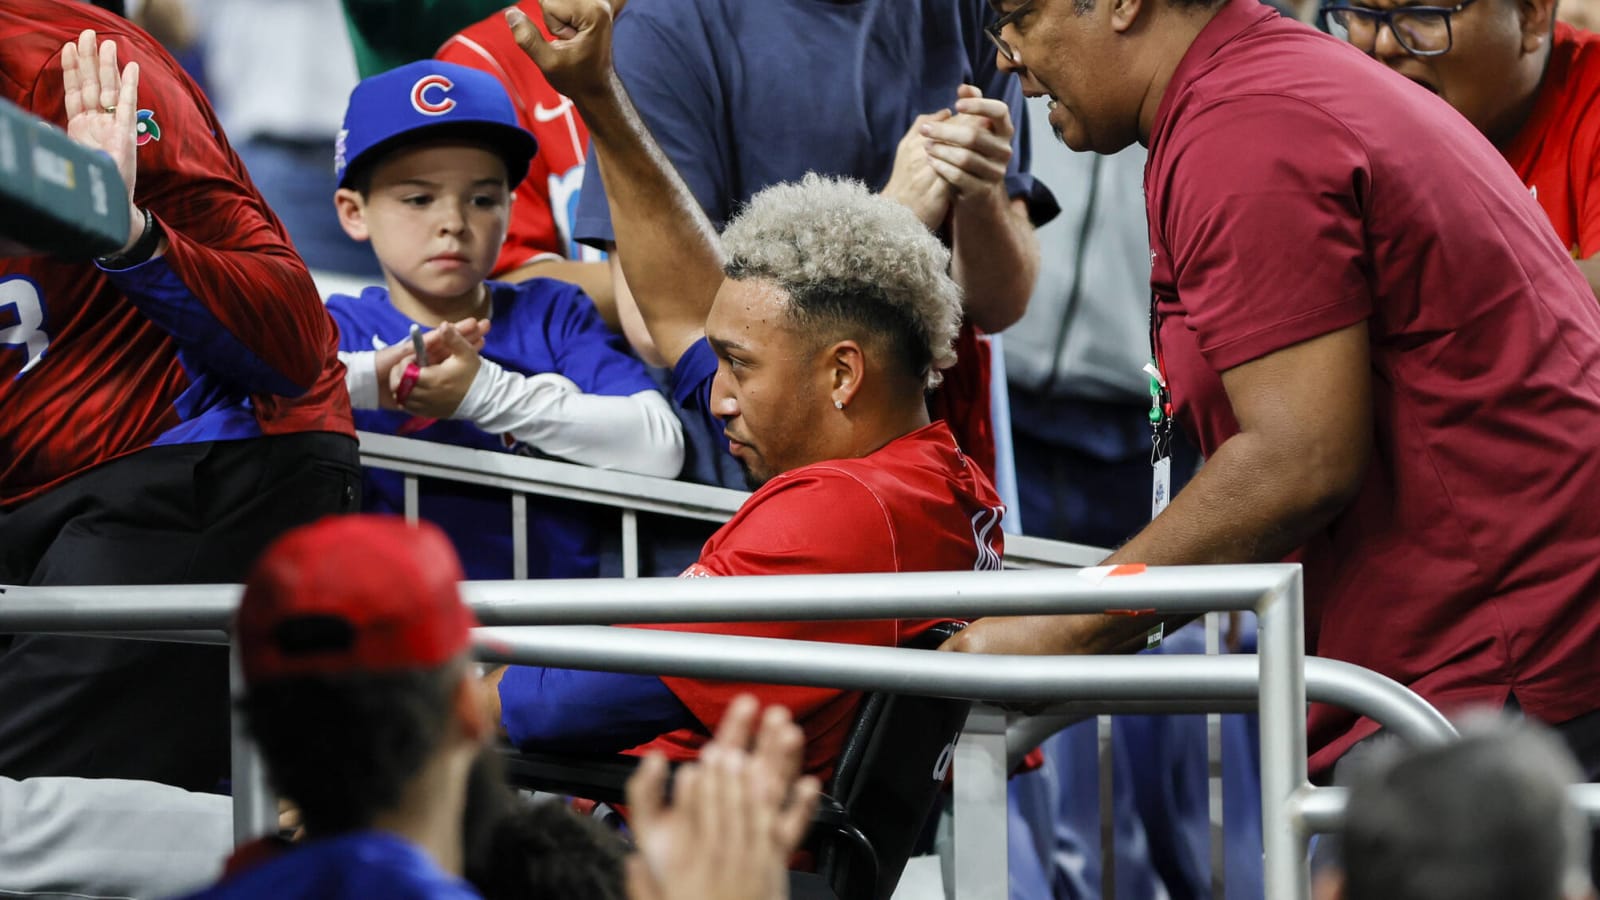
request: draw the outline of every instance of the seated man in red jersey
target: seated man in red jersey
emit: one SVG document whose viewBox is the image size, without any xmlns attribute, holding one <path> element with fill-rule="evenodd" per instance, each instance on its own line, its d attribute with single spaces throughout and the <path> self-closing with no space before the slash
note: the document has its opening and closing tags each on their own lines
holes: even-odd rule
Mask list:
<svg viewBox="0 0 1600 900">
<path fill-rule="evenodd" d="M 1600 297 L 1600 36 L 1556 19 L 1557 0 L 1470 0 L 1457 6 L 1440 0 L 1437 6 L 1416 7 L 1408 0 L 1340 0 L 1322 6 L 1323 21 L 1329 30 L 1450 103 L 1500 150 L 1546 213 L 1563 245 L 1577 262 L 1593 291 Z"/>
<path fill-rule="evenodd" d="M 601 3 L 546 0 L 546 25 L 571 39 L 550 44 L 524 15 L 510 13 L 519 42 L 589 123 L 624 258 L 624 270 L 657 344 L 678 361 L 674 371 L 676 400 L 726 430 L 731 450 L 756 491 L 731 521 L 711 538 L 686 576 L 999 569 L 1001 560 L 1000 504 L 986 476 L 961 453 L 945 423 L 931 423 L 922 397 L 953 359 L 952 346 L 961 317 L 959 292 L 949 275 L 949 253 L 910 210 L 855 183 L 808 176 L 802 183 L 776 185 L 755 195 L 718 239 L 702 211 L 641 124 L 609 67 L 609 10 Z M 621 750 L 644 744 L 680 758 L 692 756 L 716 726 L 738 686 L 705 681 L 513 667 L 498 674 L 499 715 L 513 741 L 524 747 Z M 819 688 L 761 687 L 762 700 L 787 705 L 807 735 L 806 771 L 821 775 L 830 770 L 859 699 L 855 693 Z M 895 646 L 927 628 L 932 622 L 878 621 L 697 625 L 684 630 Z"/>
</svg>

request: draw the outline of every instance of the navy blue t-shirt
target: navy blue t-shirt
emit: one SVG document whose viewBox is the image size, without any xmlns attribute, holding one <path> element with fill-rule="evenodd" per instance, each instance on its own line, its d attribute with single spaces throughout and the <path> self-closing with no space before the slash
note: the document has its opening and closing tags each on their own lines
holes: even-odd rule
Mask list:
<svg viewBox="0 0 1600 900">
<path fill-rule="evenodd" d="M 618 17 L 614 34 L 614 64 L 640 115 L 713 224 L 720 230 L 750 196 L 771 184 L 796 181 L 809 172 L 852 177 L 879 191 L 888 181 L 900 141 L 917 116 L 953 106 L 959 85 L 969 83 L 1009 104 L 1016 133 L 1007 178 L 1009 194 L 1027 200 L 1035 222 L 1047 221 L 1059 211 L 1051 193 L 1029 175 L 1028 121 L 1018 80 L 995 66 L 996 49 L 981 29 L 995 15 L 982 0 L 649 0 L 628 5 Z M 687 448 L 683 479 L 744 489 L 742 473 L 729 457 L 721 422 L 690 410 L 683 418 Z M 576 240 L 602 247 L 614 239 L 605 189 L 591 150 L 573 229 Z"/>
<path fill-rule="evenodd" d="M 571 379 L 584 393 L 622 397 L 658 388 L 641 362 L 629 353 L 623 340 L 606 328 L 590 300 L 575 286 L 542 277 L 517 284 L 489 282 L 493 312 L 482 356 L 523 375 L 553 372 Z M 512 577 L 511 507 L 505 490 L 423 479 L 419 484 L 419 515 L 441 526 L 455 544 L 470 579 L 507 579 Z M 600 529 L 614 526 L 611 512 L 555 498 L 533 498 L 528 509 L 528 573 L 533 578 L 595 577 L 598 573 Z M 359 296 L 334 295 L 326 306 L 339 327 L 341 351 L 368 351 L 408 340 L 412 320 L 392 307 L 383 287 L 370 287 Z M 420 439 L 479 449 L 533 454 L 533 450 L 505 435 L 489 434 L 467 421 L 441 420 L 411 435 Z M 390 470 L 366 469 L 364 507 L 371 512 L 403 512 L 403 476 Z M 357 429 L 395 435 L 411 418 L 407 413 L 385 410 L 355 410 Z"/>
<path fill-rule="evenodd" d="M 1011 196 L 1029 199 L 1038 219 L 1054 215 L 1054 199 L 1029 176 L 1028 122 L 1018 80 L 995 66 L 996 49 L 981 29 L 995 15 L 982 0 L 653 0 L 628 5 L 616 20 L 613 55 L 617 72 L 646 125 L 719 230 L 749 196 L 772 184 L 797 180 L 808 172 L 854 177 L 878 191 L 888 182 L 899 143 L 917 116 L 953 106 L 959 85 L 968 82 L 1009 104 L 1016 132 L 1007 183 Z M 604 187 L 591 152 L 573 231 L 578 240 L 599 245 L 614 239 Z"/>
</svg>

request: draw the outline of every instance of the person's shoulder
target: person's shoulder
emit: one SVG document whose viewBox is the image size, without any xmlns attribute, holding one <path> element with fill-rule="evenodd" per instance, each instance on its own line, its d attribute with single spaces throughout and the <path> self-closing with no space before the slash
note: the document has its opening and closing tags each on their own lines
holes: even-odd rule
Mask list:
<svg viewBox="0 0 1600 900">
<path fill-rule="evenodd" d="M 740 515 L 759 513 L 765 516 L 781 516 L 808 509 L 822 515 L 837 514 L 866 505 L 882 507 L 876 490 L 864 476 L 858 460 L 830 460 L 800 467 L 773 477 L 754 492 L 741 508 Z"/>
<path fill-rule="evenodd" d="M 657 25 L 697 22 L 725 21 L 735 5 L 742 4 L 744 0 L 685 0 L 633 0 L 617 15 L 616 22 L 619 27 L 626 23 L 631 23 L 628 28 L 646 24 Z"/>
<path fill-rule="evenodd" d="M 1600 34 L 1578 29 L 1566 23 L 1557 22 L 1555 33 L 1554 52 L 1562 56 L 1565 70 L 1562 74 L 1562 88 L 1568 95 L 1568 100 L 1583 116 L 1585 121 L 1600 122 L 1600 57 Z"/>
<path fill-rule="evenodd" d="M 357 294 L 334 293 L 329 295 L 325 302 L 325 307 L 333 314 L 351 317 L 362 317 L 369 316 L 378 311 L 390 309 L 388 290 L 382 286 L 369 286 Z"/>
<path fill-rule="evenodd" d="M 93 29 L 101 41 L 112 40 L 117 43 L 121 61 L 140 61 L 142 81 L 164 68 L 177 69 L 176 64 L 162 47 L 125 19 L 88 3 L 62 3 L 57 0 L 10 0 L 0 4 L 0 41 L 7 49 L 0 57 L 0 95 L 15 100 L 31 95 L 39 81 L 47 76 L 59 82 L 61 75 L 57 59 L 64 43 L 76 39 L 82 30 Z M 64 110 L 37 110 L 44 118 L 54 121 L 64 118 Z M 59 83 L 53 83 L 49 95 L 53 97 L 60 93 Z M 146 90 L 141 87 L 140 103 L 147 101 Z"/>
</svg>

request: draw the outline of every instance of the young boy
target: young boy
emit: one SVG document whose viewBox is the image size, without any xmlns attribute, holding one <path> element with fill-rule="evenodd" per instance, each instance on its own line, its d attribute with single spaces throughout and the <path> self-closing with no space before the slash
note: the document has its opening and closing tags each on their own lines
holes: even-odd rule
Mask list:
<svg viewBox="0 0 1600 900">
<path fill-rule="evenodd" d="M 370 241 L 385 275 L 385 286 L 329 298 L 328 307 L 341 331 L 340 346 L 359 429 L 479 448 L 536 454 L 578 463 L 669 478 L 678 475 L 683 453 L 681 425 L 643 366 L 602 323 L 589 299 L 575 286 L 539 277 L 517 284 L 485 282 L 505 239 L 512 191 L 525 175 L 537 148 L 533 136 L 519 126 L 510 100 L 494 77 L 467 67 L 427 59 L 366 79 L 352 92 L 335 155 L 340 187 L 333 198 L 343 227 L 355 240 Z M 446 527 L 471 578 L 510 578 L 512 561 L 510 504 L 502 491 L 423 481 L 419 491 L 420 515 Z M 598 526 L 587 507 L 551 500 L 529 512 L 529 576 L 586 577 L 596 575 Z M 396 472 L 366 471 L 366 509 L 395 512 L 402 508 L 403 480 Z M 414 325 L 426 331 L 426 360 L 414 360 L 410 337 Z"/>
</svg>

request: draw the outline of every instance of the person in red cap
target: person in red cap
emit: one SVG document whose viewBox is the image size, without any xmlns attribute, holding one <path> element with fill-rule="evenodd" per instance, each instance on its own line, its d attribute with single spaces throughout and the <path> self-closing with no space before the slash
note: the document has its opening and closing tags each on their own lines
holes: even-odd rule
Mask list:
<svg viewBox="0 0 1600 900">
<path fill-rule="evenodd" d="M 469 650 L 474 617 L 458 595 L 462 569 L 448 537 L 431 523 L 412 525 L 393 517 L 355 515 L 325 519 L 287 534 L 265 552 L 250 573 L 234 626 L 246 691 L 240 707 L 275 788 L 299 808 L 306 840 L 287 851 L 274 839 L 240 848 L 220 883 L 193 897 L 209 900 L 292 897 L 476 898 L 480 895 L 464 879 L 469 792 L 482 786 L 486 740 L 493 733 Z M 658 755 L 648 759 L 628 787 L 640 856 L 629 863 L 630 896 L 642 900 L 761 900 L 786 896 L 785 863 L 806 831 L 820 784 L 799 774 L 803 737 L 784 709 L 771 706 L 759 715 L 752 697 L 736 699 L 701 765 L 680 768 L 672 801 L 665 800 L 666 761 Z"/>
<path fill-rule="evenodd" d="M 491 733 L 468 652 L 473 617 L 458 595 L 461 568 L 450 542 L 437 527 L 382 516 L 332 517 L 288 533 L 264 553 L 249 576 L 235 624 L 246 690 L 241 709 L 276 789 L 299 808 L 307 839 L 303 846 L 251 866 L 259 847 L 237 853 L 224 880 L 199 897 L 476 897 L 462 878 L 463 821 L 470 773 Z"/>
</svg>

